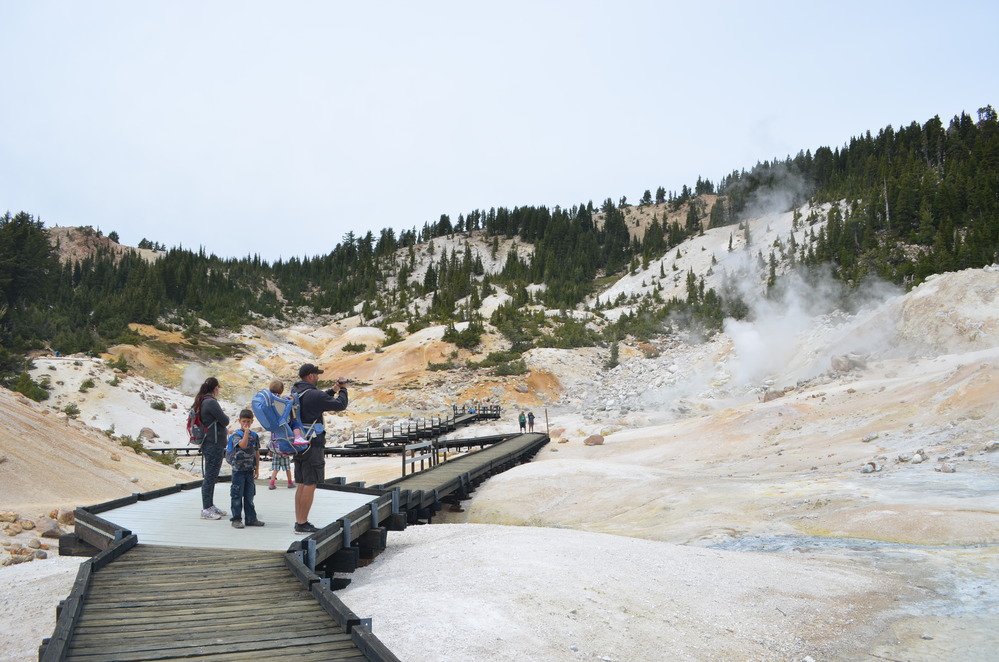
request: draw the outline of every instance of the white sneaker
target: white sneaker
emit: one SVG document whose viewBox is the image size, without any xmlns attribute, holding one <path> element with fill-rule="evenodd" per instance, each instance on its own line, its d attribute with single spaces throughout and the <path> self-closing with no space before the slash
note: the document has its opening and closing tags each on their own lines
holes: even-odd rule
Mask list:
<svg viewBox="0 0 999 662">
<path fill-rule="evenodd" d="M 217 512 L 217 509 L 213 509 L 213 507 L 201 510 L 201 519 L 217 520 L 221 519 L 222 515 Z"/>
<path fill-rule="evenodd" d="M 216 506 L 214 505 L 210 507 L 213 511 L 221 517 L 226 517 L 228 516 L 228 512 L 220 509 Z"/>
</svg>

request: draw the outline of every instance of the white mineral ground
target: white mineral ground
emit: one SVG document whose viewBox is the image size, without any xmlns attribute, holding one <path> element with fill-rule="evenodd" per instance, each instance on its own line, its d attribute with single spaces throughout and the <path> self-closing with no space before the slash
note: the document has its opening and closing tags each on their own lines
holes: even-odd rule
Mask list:
<svg viewBox="0 0 999 662">
<path fill-rule="evenodd" d="M 999 637 L 999 451 L 988 451 L 999 421 L 999 271 L 988 268 L 938 276 L 908 294 L 889 298 L 856 316 L 836 315 L 813 318 L 785 339 L 775 329 L 732 326 L 706 344 L 663 341 L 657 358 L 623 346 L 621 366 L 598 374 L 605 355 L 596 350 L 537 350 L 527 357 L 534 374 L 476 386 L 474 374 L 415 372 L 413 367 L 444 356 L 432 332 L 385 349 L 394 376 L 382 384 L 374 377 L 381 355 L 326 354 L 329 368 L 346 362 L 370 376 L 355 397 L 359 413 L 335 423 L 339 430 L 381 416 L 378 409 L 409 408 L 415 395 L 441 403 L 471 394 L 504 394 L 505 419 L 457 433 L 468 436 L 515 428 L 513 404 L 549 410 L 553 440 L 533 461 L 486 480 L 459 513 L 442 513 L 432 524 L 389 534 L 389 547 L 371 566 L 358 570 L 341 596 L 357 614 L 374 617 L 374 631 L 400 658 L 408 660 L 865 659 L 922 660 L 994 660 Z M 0 431 L 0 508 L 36 518 L 52 508 L 91 502 L 192 478 L 190 472 L 163 467 L 42 406 L 0 391 L 5 424 Z M 40 640 L 53 630 L 55 604 L 70 590 L 76 559 L 48 559 L 0 569 L 6 597 L 0 615 L 2 658 L 33 660 Z M 103 387 L 81 399 L 81 419 L 124 430 L 155 413 L 134 390 Z M 397 476 L 397 460 L 329 459 L 327 474 L 378 483 Z M 54 396 L 62 405 L 77 396 L 78 376 L 91 368 L 42 359 L 35 370 L 65 384 Z M 310 356 L 320 356 L 351 329 L 295 330 L 311 341 Z M 151 385 L 169 406 L 160 433 L 182 424 L 183 394 Z M 301 351 L 283 341 L 268 340 L 285 376 Z M 831 373 L 829 358 L 853 351 L 867 355 L 866 365 Z M 226 368 L 248 385 L 266 359 L 239 373 L 235 361 Z M 762 403 L 760 385 L 765 383 L 784 394 Z M 584 446 L 581 440 L 597 432 L 605 437 L 603 445 Z M 919 449 L 927 456 L 921 464 L 906 460 Z M 263 348 L 265 332 L 248 344 Z M 139 377 L 122 381 L 141 391 Z M 879 470 L 860 473 L 869 461 Z"/>
</svg>

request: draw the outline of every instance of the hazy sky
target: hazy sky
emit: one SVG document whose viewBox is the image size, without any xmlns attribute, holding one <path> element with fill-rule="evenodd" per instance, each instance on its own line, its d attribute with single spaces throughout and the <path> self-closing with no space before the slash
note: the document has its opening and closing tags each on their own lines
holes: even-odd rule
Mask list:
<svg viewBox="0 0 999 662">
<path fill-rule="evenodd" d="M 0 0 L 0 209 L 27 210 L 51 225 L 91 225 L 118 232 L 125 244 L 146 237 L 170 245 L 198 246 L 223 255 L 258 253 L 267 259 L 328 252 L 348 230 L 402 229 L 475 208 L 532 204 L 564 205 L 625 195 L 635 202 L 646 188 L 678 189 L 703 174 L 715 181 L 731 170 L 821 145 L 840 145 L 865 130 L 968 111 L 999 102 L 996 35 L 999 2 L 698 2 L 355 2 L 59 2 Z"/>
</svg>

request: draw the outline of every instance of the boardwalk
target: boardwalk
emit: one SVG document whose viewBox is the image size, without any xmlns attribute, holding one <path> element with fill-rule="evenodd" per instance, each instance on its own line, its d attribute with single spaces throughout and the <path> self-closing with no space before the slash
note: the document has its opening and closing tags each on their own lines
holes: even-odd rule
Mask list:
<svg viewBox="0 0 999 662">
<path fill-rule="evenodd" d="M 234 530 L 226 520 L 200 520 L 201 481 L 159 489 L 76 510 L 75 539 L 100 552 L 82 564 L 69 597 L 61 603 L 55 631 L 39 650 L 42 662 L 67 660 L 108 661 L 205 659 L 228 660 L 274 659 L 289 655 L 295 660 L 369 660 L 373 662 L 399 662 L 372 632 L 372 620 L 357 617 L 332 591 L 345 574 L 372 560 L 386 547 L 387 532 L 405 528 L 408 523 L 431 519 L 444 501 L 455 505 L 491 475 L 530 459 L 549 440 L 545 434 L 529 434 L 481 440 L 492 445 L 383 486 L 344 485 L 341 478 L 319 485 L 310 517 L 322 529 L 305 538 L 292 535 L 294 490 L 257 490 L 257 513 L 267 526 Z M 223 482 L 215 487 L 215 504 L 227 509 L 230 484 Z"/>
<path fill-rule="evenodd" d="M 117 508 L 104 514 L 105 518 L 136 534 L 142 543 L 169 546 L 285 551 L 295 538 L 293 534 L 295 490 L 283 488 L 271 491 L 259 480 L 255 502 L 258 518 L 265 523 L 264 527 L 250 527 L 240 530 L 233 529 L 227 520 L 216 521 L 200 519 L 201 489 L 193 489 Z M 337 520 L 373 500 L 369 495 L 323 490 L 317 490 L 310 518 L 319 528 Z M 215 503 L 220 509 L 230 510 L 229 483 L 219 483 L 215 489 Z"/>
<path fill-rule="evenodd" d="M 107 661 L 200 659 L 211 660 L 273 659 L 278 656 L 291 656 L 298 662 L 309 660 L 367 660 L 342 627 L 338 626 L 300 582 L 288 571 L 281 553 L 225 550 L 178 550 L 140 544 L 93 576 L 87 600 L 82 609 L 66 659 L 94 662 Z"/>
</svg>

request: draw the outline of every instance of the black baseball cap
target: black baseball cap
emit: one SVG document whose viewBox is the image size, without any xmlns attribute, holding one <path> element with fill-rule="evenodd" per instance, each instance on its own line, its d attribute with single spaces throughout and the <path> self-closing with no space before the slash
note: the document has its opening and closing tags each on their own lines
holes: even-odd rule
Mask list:
<svg viewBox="0 0 999 662">
<path fill-rule="evenodd" d="M 324 372 L 323 370 L 319 368 L 315 365 L 310 363 L 306 363 L 301 366 L 299 370 L 299 377 L 302 379 L 311 374 L 320 374 Z"/>
</svg>

